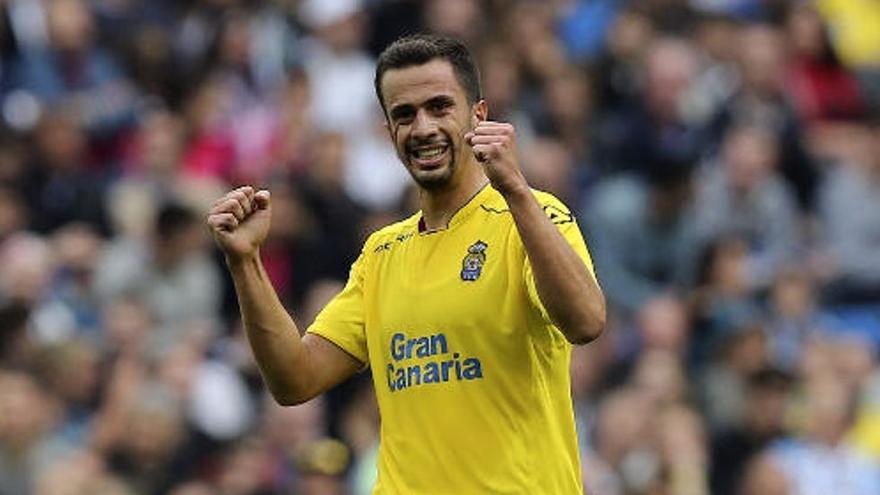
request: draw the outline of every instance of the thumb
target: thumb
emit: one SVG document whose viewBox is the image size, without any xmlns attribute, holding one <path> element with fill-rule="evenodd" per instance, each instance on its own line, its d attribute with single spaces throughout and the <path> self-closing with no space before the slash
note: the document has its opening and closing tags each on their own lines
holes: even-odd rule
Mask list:
<svg viewBox="0 0 880 495">
<path fill-rule="evenodd" d="M 270 204 L 271 196 L 269 190 L 259 190 L 255 195 L 256 207 L 257 205 L 258 209 L 265 210 L 269 208 Z"/>
</svg>

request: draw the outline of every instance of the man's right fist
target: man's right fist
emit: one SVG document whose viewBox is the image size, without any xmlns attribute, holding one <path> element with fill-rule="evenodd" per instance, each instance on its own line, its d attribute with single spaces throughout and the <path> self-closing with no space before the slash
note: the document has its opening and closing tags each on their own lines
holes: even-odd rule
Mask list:
<svg viewBox="0 0 880 495">
<path fill-rule="evenodd" d="M 267 237 L 271 220 L 270 193 L 266 190 L 255 191 L 252 186 L 243 186 L 228 193 L 216 201 L 207 216 L 207 223 L 217 244 L 224 252 L 228 260 L 233 261 L 257 255 L 259 248 Z"/>
</svg>

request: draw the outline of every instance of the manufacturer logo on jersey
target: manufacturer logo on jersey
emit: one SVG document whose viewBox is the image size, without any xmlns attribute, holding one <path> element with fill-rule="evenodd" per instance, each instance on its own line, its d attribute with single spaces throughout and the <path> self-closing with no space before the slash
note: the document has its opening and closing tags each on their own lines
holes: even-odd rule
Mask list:
<svg viewBox="0 0 880 495">
<path fill-rule="evenodd" d="M 546 214 L 553 224 L 560 225 L 570 223 L 574 221 L 573 215 L 569 212 L 559 208 L 553 205 L 546 205 L 542 207 Z"/>
<path fill-rule="evenodd" d="M 486 260 L 486 256 L 485 251 L 488 246 L 482 241 L 479 240 L 468 248 L 468 253 L 464 258 L 462 262 L 461 279 L 465 281 L 475 281 L 480 277 L 483 266 Z"/>
</svg>

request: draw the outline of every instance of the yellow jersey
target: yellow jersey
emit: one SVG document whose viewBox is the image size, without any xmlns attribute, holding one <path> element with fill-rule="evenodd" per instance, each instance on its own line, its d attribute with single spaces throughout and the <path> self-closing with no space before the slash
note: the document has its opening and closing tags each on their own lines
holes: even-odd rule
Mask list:
<svg viewBox="0 0 880 495">
<path fill-rule="evenodd" d="M 530 266 L 517 228 L 502 196 L 490 186 L 485 186 L 454 215 L 445 230 L 419 233 L 420 213 L 375 232 L 366 242 L 343 291 L 325 307 L 307 331 L 322 336 L 371 367 L 381 418 L 378 475 L 374 495 L 491 494 L 567 495 L 583 493 L 569 382 L 570 344 L 550 320 L 538 296 Z M 536 199 L 592 273 L 592 260 L 572 214 L 559 200 L 549 194 L 535 191 Z"/>
<path fill-rule="evenodd" d="M 880 2 L 873 0 L 817 0 L 816 7 L 823 19 L 828 25 L 831 37 L 837 51 L 845 65 L 852 68 L 880 68 Z"/>
</svg>

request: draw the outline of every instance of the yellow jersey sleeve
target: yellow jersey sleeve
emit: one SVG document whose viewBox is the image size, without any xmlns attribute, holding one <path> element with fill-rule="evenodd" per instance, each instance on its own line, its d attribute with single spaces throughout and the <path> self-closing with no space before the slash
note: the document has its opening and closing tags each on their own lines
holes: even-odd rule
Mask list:
<svg viewBox="0 0 880 495">
<path fill-rule="evenodd" d="M 366 365 L 369 362 L 365 329 L 364 302 L 364 272 L 366 245 L 358 258 L 352 265 L 346 285 L 320 312 L 313 323 L 308 327 L 307 332 L 323 337 L 339 347 Z"/>
<path fill-rule="evenodd" d="M 547 193 L 535 192 L 536 197 L 545 213 L 550 220 L 558 229 L 566 241 L 583 261 L 591 275 L 595 278 L 594 269 L 592 259 L 577 223 L 572 213 L 559 199 Z M 552 323 L 538 293 L 532 267 L 527 255 L 524 264 L 524 279 L 528 295 L 532 304 L 540 313 L 546 322 Z"/>
</svg>

